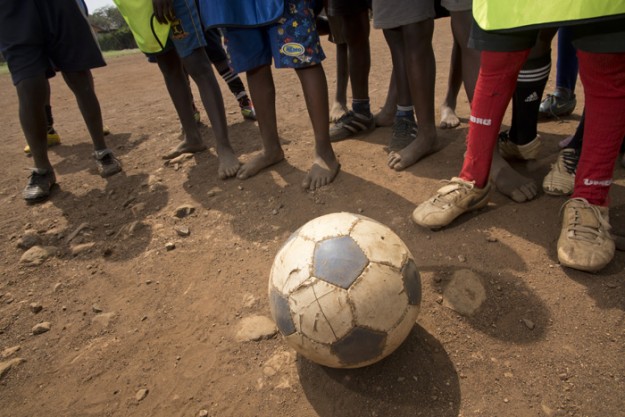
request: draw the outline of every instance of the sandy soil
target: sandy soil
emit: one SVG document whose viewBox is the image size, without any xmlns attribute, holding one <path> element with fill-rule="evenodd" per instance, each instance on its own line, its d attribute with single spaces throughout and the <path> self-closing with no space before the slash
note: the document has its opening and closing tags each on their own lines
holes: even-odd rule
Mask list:
<svg viewBox="0 0 625 417">
<path fill-rule="evenodd" d="M 461 165 L 469 111 L 464 93 L 457 110 L 463 122 L 457 130 L 438 130 L 444 149 L 400 174 L 387 168 L 384 148 L 391 128 L 381 128 L 364 137 L 335 144 L 343 168 L 333 185 L 311 194 L 298 187 L 312 158 L 312 133 L 298 81 L 293 71 L 276 71 L 279 125 L 287 160 L 250 180 L 218 180 L 214 150 L 166 166 L 160 156 L 178 143 L 179 125 L 157 68 L 138 54 L 109 59 L 107 67 L 93 72 L 105 120 L 113 133 L 107 140 L 125 165 L 124 173 L 105 180 L 96 175 L 86 131 L 71 93 L 59 76 L 52 80 L 53 109 L 63 144 L 50 150 L 60 186 L 48 203 L 29 207 L 20 198 L 31 161 L 22 154 L 24 142 L 17 116 L 17 99 L 8 75 L 0 75 L 0 124 L 4 138 L 0 145 L 0 245 L 2 254 L 0 276 L 0 416 L 341 416 L 432 416 L 625 416 L 625 281 L 625 257 L 621 251 L 606 271 L 593 275 L 559 267 L 555 250 L 563 199 L 544 195 L 520 205 L 495 192 L 487 209 L 463 217 L 448 228 L 437 233 L 416 227 L 408 220 L 412 209 L 439 188 L 439 180 L 456 175 Z M 357 371 L 326 369 L 297 356 L 278 336 L 258 341 L 240 341 L 236 336 L 245 317 L 268 316 L 267 277 L 276 250 L 295 229 L 316 216 L 338 211 L 360 212 L 391 227 L 409 246 L 422 273 L 423 306 L 417 324 L 404 345 L 383 362 Z M 581 103 L 571 118 L 539 124 L 546 145 L 537 161 L 516 167 L 540 183 L 558 153 L 557 142 L 574 130 L 581 111 Z M 392 63 L 380 31 L 372 31 L 371 101 L 376 109 L 383 104 Z M 225 96 L 233 146 L 243 160 L 260 147 L 257 125 L 243 120 L 229 92 Z M 437 108 L 445 91 L 451 41 L 447 20 L 436 22 Z M 625 169 L 618 167 L 612 193 L 611 221 L 615 231 L 625 235 Z M 24 266 L 18 244 L 33 234 L 42 246 L 53 247 L 56 254 L 37 266 Z M 325 64 L 331 91 L 334 85 L 333 46 L 324 41 L 329 57 Z M 478 301 L 483 291 L 484 299 L 474 312 L 452 304 L 460 292 L 466 305 Z M 33 326 L 48 321 L 51 330 L 34 336 Z M 195 210 L 182 219 L 173 215 L 184 204 Z M 187 227 L 191 235 L 183 237 L 175 230 Z M 205 128 L 206 139 L 213 145 L 211 129 Z"/>
</svg>

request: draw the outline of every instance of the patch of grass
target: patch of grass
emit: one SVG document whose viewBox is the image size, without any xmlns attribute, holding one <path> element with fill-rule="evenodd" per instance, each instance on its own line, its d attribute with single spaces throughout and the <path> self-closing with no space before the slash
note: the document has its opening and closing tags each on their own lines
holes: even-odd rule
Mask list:
<svg viewBox="0 0 625 417">
<path fill-rule="evenodd" d="M 125 49 L 127 50 L 105 51 L 104 50 L 103 54 L 105 58 L 114 58 L 120 56 L 130 55 L 140 53 L 140 49 Z M 4 63 L 0 63 L 0 75 L 8 74 L 9 72 L 8 66 Z"/>
<path fill-rule="evenodd" d="M 105 58 L 112 58 L 120 56 L 130 55 L 140 53 L 140 49 L 123 49 L 125 50 L 104 51 L 103 54 Z"/>
</svg>

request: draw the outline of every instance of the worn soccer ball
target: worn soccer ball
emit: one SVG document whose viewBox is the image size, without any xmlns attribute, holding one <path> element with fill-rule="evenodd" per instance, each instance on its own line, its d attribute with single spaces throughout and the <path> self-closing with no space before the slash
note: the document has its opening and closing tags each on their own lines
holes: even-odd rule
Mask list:
<svg viewBox="0 0 625 417">
<path fill-rule="evenodd" d="M 391 354 L 406 338 L 413 327 L 419 311 L 421 296 L 420 276 L 411 253 L 399 237 L 385 225 L 364 216 L 348 213 L 332 213 L 312 220 L 293 233 L 277 253 L 270 273 L 269 286 L 270 310 L 279 330 L 289 345 L 308 359 L 326 366 L 338 368 L 355 368 L 372 364 Z"/>
</svg>

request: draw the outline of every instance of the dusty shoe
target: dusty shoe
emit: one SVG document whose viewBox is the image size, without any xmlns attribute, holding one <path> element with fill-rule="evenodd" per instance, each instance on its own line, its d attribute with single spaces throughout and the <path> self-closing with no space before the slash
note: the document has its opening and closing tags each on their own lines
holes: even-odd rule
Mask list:
<svg viewBox="0 0 625 417">
<path fill-rule="evenodd" d="M 401 117 L 397 117 L 393 125 L 392 134 L 387 151 L 399 151 L 403 149 L 416 139 L 417 131 L 417 125 L 413 119 Z"/>
<path fill-rule="evenodd" d="M 553 94 L 548 94 L 546 98 L 541 103 L 539 107 L 539 116 L 547 118 L 556 118 L 570 115 L 576 107 L 576 97 L 574 93 L 568 89 L 564 88 L 557 88 Z"/>
<path fill-rule="evenodd" d="M 331 126 L 329 131 L 330 135 L 330 140 L 334 142 L 346 139 L 355 135 L 373 130 L 375 127 L 375 121 L 373 115 L 368 115 L 352 112 L 354 111 L 349 111 L 348 113 L 339 119 L 336 123 Z"/>
<path fill-rule="evenodd" d="M 44 201 L 49 197 L 52 188 L 56 182 L 55 173 L 51 170 L 43 170 L 34 168 L 31 172 L 28 183 L 23 192 L 23 198 L 28 203 L 35 203 Z"/>
<path fill-rule="evenodd" d="M 100 151 L 94 151 L 94 156 L 100 176 L 104 178 L 114 175 L 122 170 L 121 162 L 114 156 L 113 152 L 109 149 L 105 149 Z"/>
<path fill-rule="evenodd" d="M 501 132 L 499 135 L 499 140 L 498 145 L 500 153 L 504 159 L 514 159 L 529 160 L 536 159 L 542 147 L 542 140 L 539 134 L 530 142 L 524 145 L 518 145 L 510 140 L 508 132 Z"/>
<path fill-rule="evenodd" d="M 567 201 L 562 208 L 563 213 L 561 233 L 557 245 L 558 259 L 562 265 L 583 271 L 594 272 L 601 270 L 613 259 L 615 252 L 615 243 L 609 232 L 611 227 L 609 223 L 609 208 L 589 204 L 587 200 L 580 198 L 574 198 Z"/>
<path fill-rule="evenodd" d="M 416 224 L 433 229 L 437 229 L 445 226 L 449 224 L 460 215 L 464 213 L 482 208 L 488 204 L 491 187 L 490 183 L 486 185 L 483 189 L 476 188 L 473 182 L 466 181 L 458 177 L 454 177 L 444 186 L 438 190 L 435 196 L 422 203 L 413 211 L 412 218 Z"/>
<path fill-rule="evenodd" d="M 556 162 L 552 164 L 550 172 L 545 177 L 543 181 L 543 190 L 548 194 L 558 196 L 571 195 L 574 189 L 575 175 L 576 170 L 579 159 L 579 155 L 575 149 L 568 148 L 560 151 Z"/>
</svg>

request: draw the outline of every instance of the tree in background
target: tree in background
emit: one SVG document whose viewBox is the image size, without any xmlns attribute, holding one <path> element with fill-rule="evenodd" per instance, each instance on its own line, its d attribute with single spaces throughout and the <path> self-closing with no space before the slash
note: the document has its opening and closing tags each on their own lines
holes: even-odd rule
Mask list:
<svg viewBox="0 0 625 417">
<path fill-rule="evenodd" d="M 90 23 L 97 35 L 100 46 L 103 51 L 113 50 L 132 49 L 137 47 L 131 32 L 119 10 L 113 6 L 106 6 L 97 9 L 91 13 L 88 17 Z"/>
</svg>

